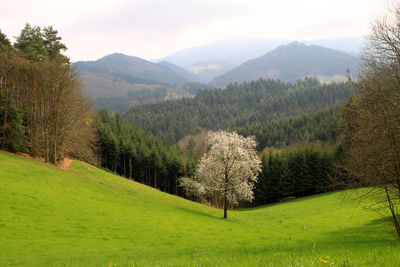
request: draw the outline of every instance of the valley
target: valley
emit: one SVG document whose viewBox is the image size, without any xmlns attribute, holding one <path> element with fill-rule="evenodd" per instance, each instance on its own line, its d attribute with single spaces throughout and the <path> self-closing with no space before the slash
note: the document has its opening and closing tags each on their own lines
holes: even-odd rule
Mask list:
<svg viewBox="0 0 400 267">
<path fill-rule="evenodd" d="M 82 162 L 74 161 L 68 170 L 62 170 L 48 164 L 0 152 L 0 219 L 0 266 L 20 265 L 128 266 L 136 265 L 183 266 L 227 265 L 238 266 L 272 265 L 277 266 L 324 265 L 324 260 L 339 266 L 366 266 L 370 265 L 395 266 L 399 259 L 399 243 L 395 242 L 389 221 L 351 200 L 357 193 L 336 192 L 257 208 L 231 211 L 231 219 L 222 220 L 222 211 L 167 194 L 109 173 Z"/>
</svg>

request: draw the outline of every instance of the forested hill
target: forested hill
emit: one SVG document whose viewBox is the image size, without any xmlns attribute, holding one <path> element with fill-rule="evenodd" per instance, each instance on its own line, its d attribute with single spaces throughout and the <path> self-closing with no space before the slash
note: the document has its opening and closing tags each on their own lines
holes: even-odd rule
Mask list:
<svg viewBox="0 0 400 267">
<path fill-rule="evenodd" d="M 346 83 L 321 84 L 315 79 L 307 78 L 294 84 L 262 79 L 248 83 L 228 85 L 226 89 L 220 90 L 209 90 L 199 91 L 195 98 L 167 101 L 162 103 L 145 105 L 131 108 L 125 115 L 128 120 L 160 137 L 165 138 L 174 143 L 183 137 L 196 131 L 199 127 L 210 130 L 229 129 L 247 129 L 285 118 L 295 117 L 304 114 L 311 114 L 339 104 L 346 100 L 351 93 L 351 87 Z M 243 130 L 245 132 L 255 133 Z"/>
<path fill-rule="evenodd" d="M 123 176 L 170 193 L 179 194 L 177 186 L 177 179 L 181 176 L 193 174 L 195 163 L 195 159 L 178 148 L 167 143 L 153 136 L 142 129 L 123 120 L 118 113 L 112 116 L 106 110 L 100 110 L 94 120 L 93 125 L 96 131 L 96 154 L 98 158 L 100 166 L 110 170 Z"/>
<path fill-rule="evenodd" d="M 185 97 L 191 97 L 195 95 L 197 91 L 209 87 L 208 85 L 199 83 L 200 79 L 197 75 L 177 66 L 164 61 L 157 63 L 153 63 L 137 57 L 115 53 L 104 57 L 95 61 L 81 61 L 74 64 L 79 71 L 83 84 L 83 91 L 86 96 L 93 98 L 96 104 L 99 109 L 106 109 L 110 112 L 126 112 L 130 107 L 146 103 L 154 103 L 163 101 L 169 99 L 173 99 Z"/>
<path fill-rule="evenodd" d="M 196 75 L 177 66 L 166 62 L 157 63 L 153 63 L 137 57 L 125 55 L 119 53 L 115 53 L 104 57 L 95 61 L 80 61 L 73 64 L 80 72 L 83 82 L 84 88 L 84 93 L 94 98 L 101 97 L 119 97 L 124 95 L 128 92 L 146 88 L 154 87 L 154 85 L 172 85 L 180 83 L 193 82 L 199 81 Z"/>
<path fill-rule="evenodd" d="M 241 82 L 255 80 L 259 78 L 274 79 L 279 79 L 283 81 L 294 82 L 305 77 L 313 76 L 323 80 L 332 80 L 341 78 L 345 78 L 347 69 L 354 70 L 358 64 L 358 58 L 354 56 L 338 51 L 331 49 L 314 45 L 308 46 L 302 43 L 297 42 L 293 42 L 287 45 L 282 45 L 263 56 L 250 60 L 222 75 L 217 77 L 213 80 L 212 85 L 219 87 L 223 87 L 230 83 L 237 82 Z"/>
<path fill-rule="evenodd" d="M 171 84 L 196 81 L 196 76 L 193 74 L 175 65 L 166 62 L 154 63 L 134 56 L 130 56 L 118 53 L 113 53 L 95 61 L 83 61 L 75 63 L 76 66 L 80 71 L 85 72 L 94 73 L 102 75 L 108 74 L 116 78 L 132 83 L 138 83 L 151 84 L 158 83 Z"/>
</svg>

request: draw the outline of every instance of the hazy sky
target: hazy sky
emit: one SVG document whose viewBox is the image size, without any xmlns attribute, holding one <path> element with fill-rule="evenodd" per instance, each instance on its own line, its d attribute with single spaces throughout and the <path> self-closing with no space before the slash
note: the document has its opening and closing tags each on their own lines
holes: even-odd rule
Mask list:
<svg viewBox="0 0 400 267">
<path fill-rule="evenodd" d="M 115 51 L 148 59 L 160 58 L 184 48 L 212 43 L 229 39 L 254 38 L 276 38 L 296 40 L 318 39 L 336 37 L 361 36 L 366 34 L 372 18 L 382 14 L 387 6 L 387 0 L 130 0 L 0 0 L 0 29 L 14 42 L 13 36 L 17 36 L 26 22 L 42 27 L 52 25 L 57 29 L 68 49 L 66 53 L 73 61 L 84 60 L 94 60 Z"/>
</svg>

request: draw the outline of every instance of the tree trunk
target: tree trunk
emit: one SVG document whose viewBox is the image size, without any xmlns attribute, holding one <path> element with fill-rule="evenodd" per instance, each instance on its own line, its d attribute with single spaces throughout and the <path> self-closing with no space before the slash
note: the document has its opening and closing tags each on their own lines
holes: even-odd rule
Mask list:
<svg viewBox="0 0 400 267">
<path fill-rule="evenodd" d="M 130 156 L 129 159 L 129 178 L 132 179 L 132 160 Z"/>
<path fill-rule="evenodd" d="M 397 216 L 396 215 L 394 206 L 389 194 L 387 187 L 388 186 L 385 186 L 385 190 L 389 207 L 390 210 L 392 215 L 393 221 L 394 224 L 399 238 L 400 238 L 400 224 Z"/>
<path fill-rule="evenodd" d="M 227 191 L 228 175 L 228 170 L 225 170 L 225 180 L 224 197 L 224 204 L 223 202 L 224 210 L 224 219 L 227 219 Z"/>
<path fill-rule="evenodd" d="M 227 198 L 225 193 L 224 198 L 224 219 L 227 219 Z"/>
<path fill-rule="evenodd" d="M 126 158 L 124 154 L 123 158 L 124 170 L 124 177 L 129 177 L 127 175 L 126 162 Z"/>
<path fill-rule="evenodd" d="M 6 149 L 6 136 L 7 138 L 6 134 L 8 126 L 7 124 L 7 120 L 8 114 L 7 115 L 8 109 L 8 103 L 6 103 L 4 107 L 5 108 L 4 110 L 4 114 L 3 131 L 2 148 L 3 150 Z M 6 99 L 5 101 L 7 101 Z"/>
<path fill-rule="evenodd" d="M 157 172 L 155 168 L 154 171 L 154 188 L 157 188 Z"/>
</svg>

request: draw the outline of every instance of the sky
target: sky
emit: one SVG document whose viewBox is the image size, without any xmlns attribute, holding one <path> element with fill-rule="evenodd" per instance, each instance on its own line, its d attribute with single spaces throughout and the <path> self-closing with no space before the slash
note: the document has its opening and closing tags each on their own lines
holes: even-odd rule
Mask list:
<svg viewBox="0 0 400 267">
<path fill-rule="evenodd" d="M 81 60 L 95 60 L 109 54 L 116 52 L 137 56 L 148 60 L 165 57 L 181 49 L 234 39 L 261 38 L 271 38 L 293 40 L 306 40 L 339 37 L 366 36 L 372 19 L 383 14 L 388 6 L 387 0 L 129 0 L 0 0 L 0 29 L 13 42 L 26 23 L 43 27 L 51 25 L 58 31 L 68 49 L 65 53 L 73 62 Z"/>
</svg>

